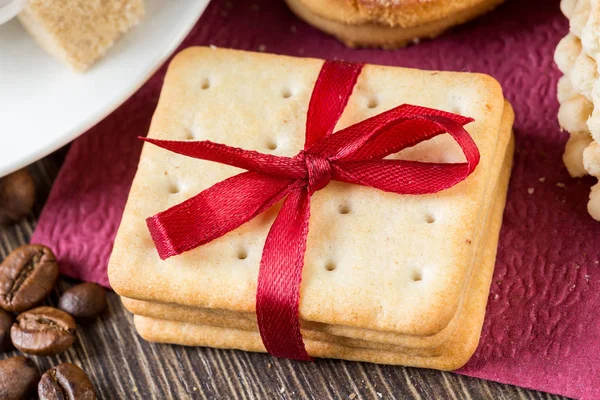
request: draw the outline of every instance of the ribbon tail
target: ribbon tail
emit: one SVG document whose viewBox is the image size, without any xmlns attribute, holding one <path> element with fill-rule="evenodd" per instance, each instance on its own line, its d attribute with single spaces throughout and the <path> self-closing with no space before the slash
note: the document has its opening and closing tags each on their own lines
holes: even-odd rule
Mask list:
<svg viewBox="0 0 600 400">
<path fill-rule="evenodd" d="M 291 192 L 285 201 L 266 239 L 259 271 L 256 299 L 256 309 L 259 330 L 264 344 L 268 352 L 274 356 L 307 361 L 312 360 L 306 350 L 300 330 L 299 315 L 300 286 L 302 278 L 310 213 L 310 197 L 305 187 Z"/>
<path fill-rule="evenodd" d="M 161 259 L 165 259 L 192 249 L 209 242 L 233 230 L 266 210 L 284 197 L 293 186 L 293 181 L 268 176 L 254 172 L 246 172 L 227 179 L 203 191 L 197 195 L 167 210 L 147 219 L 146 222 Z"/>
</svg>

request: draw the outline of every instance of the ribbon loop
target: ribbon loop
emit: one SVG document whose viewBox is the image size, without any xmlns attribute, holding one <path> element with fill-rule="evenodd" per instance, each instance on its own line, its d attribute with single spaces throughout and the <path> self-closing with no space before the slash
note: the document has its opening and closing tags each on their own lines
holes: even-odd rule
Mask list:
<svg viewBox="0 0 600 400">
<path fill-rule="evenodd" d="M 309 224 L 311 195 L 329 184 L 332 179 L 399 194 L 428 194 L 449 188 L 467 178 L 477 166 L 480 155 L 475 143 L 463 127 L 473 119 L 437 110 L 404 104 L 332 134 L 348 102 L 363 65 L 337 62 L 325 62 L 317 79 L 309 105 L 304 149 L 294 157 L 282 157 L 244 150 L 210 142 L 182 142 L 145 139 L 150 143 L 183 155 L 225 164 L 249 170 L 219 183 L 180 204 L 147 219 L 147 224 L 161 259 L 188 251 L 224 235 L 265 211 L 277 202 L 285 201 L 266 238 L 259 270 L 256 298 L 256 311 L 259 330 L 266 349 L 275 356 L 306 360 L 311 359 L 304 345 L 300 328 L 300 291 Z M 449 133 L 462 149 L 467 162 L 444 164 L 385 159 L 385 157 L 445 132 Z"/>
</svg>

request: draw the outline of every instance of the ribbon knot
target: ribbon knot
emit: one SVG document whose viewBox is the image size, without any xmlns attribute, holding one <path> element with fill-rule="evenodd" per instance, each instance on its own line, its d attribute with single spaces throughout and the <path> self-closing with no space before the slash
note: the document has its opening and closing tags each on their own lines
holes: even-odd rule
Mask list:
<svg viewBox="0 0 600 400">
<path fill-rule="evenodd" d="M 320 156 L 315 156 L 308 152 L 302 152 L 304 157 L 308 178 L 308 191 L 310 195 L 328 185 L 332 178 L 332 174 L 330 161 L 326 157 Z"/>
<path fill-rule="evenodd" d="M 325 62 L 315 84 L 308 110 L 304 150 L 294 157 L 285 157 L 245 150 L 207 141 L 167 141 L 148 138 L 144 140 L 171 151 L 187 156 L 231 165 L 248 171 L 222 181 L 180 204 L 147 219 L 147 224 L 159 255 L 163 259 L 188 251 L 220 237 L 244 224 L 283 199 L 283 204 L 266 238 L 259 269 L 256 296 L 256 311 L 259 330 L 266 349 L 275 356 L 306 360 L 310 360 L 302 339 L 299 321 L 300 288 L 309 224 L 311 195 L 326 186 L 331 180 L 371 187 L 382 191 L 405 195 L 434 193 L 456 185 L 470 175 L 479 163 L 479 151 L 463 126 L 473 119 L 437 110 L 410 105 L 402 105 L 333 133 L 334 128 L 346 107 L 363 65 L 338 62 Z M 390 155 L 446 132 L 459 144 L 467 160 L 462 163 L 429 163 L 385 158 Z"/>
</svg>

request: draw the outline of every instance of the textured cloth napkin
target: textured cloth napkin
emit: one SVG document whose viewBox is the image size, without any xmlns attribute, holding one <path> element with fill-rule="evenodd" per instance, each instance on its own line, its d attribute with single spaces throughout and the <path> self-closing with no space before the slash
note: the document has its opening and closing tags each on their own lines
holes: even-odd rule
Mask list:
<svg viewBox="0 0 600 400">
<path fill-rule="evenodd" d="M 579 398 L 600 399 L 600 324 L 595 314 L 600 308 L 599 224 L 587 216 L 586 205 L 591 179 L 575 180 L 570 178 L 560 159 L 567 135 L 560 130 L 557 121 L 556 85 L 559 74 L 553 63 L 553 49 L 568 29 L 568 22 L 560 13 L 558 0 L 509 1 L 497 10 L 438 39 L 397 51 L 371 50 L 352 50 L 298 20 L 281 1 L 261 0 L 235 2 L 214 0 L 182 46 L 210 45 L 301 56 L 328 58 L 429 69 L 485 72 L 499 80 L 516 111 L 515 129 L 517 149 L 495 271 L 481 343 L 474 357 L 460 372 L 468 375 Z M 108 117 L 73 143 L 40 219 L 32 241 L 49 245 L 57 252 L 64 275 L 108 285 L 106 266 L 142 146 L 137 136 L 146 134 L 159 94 L 165 70 L 164 66 L 128 101 Z"/>
</svg>

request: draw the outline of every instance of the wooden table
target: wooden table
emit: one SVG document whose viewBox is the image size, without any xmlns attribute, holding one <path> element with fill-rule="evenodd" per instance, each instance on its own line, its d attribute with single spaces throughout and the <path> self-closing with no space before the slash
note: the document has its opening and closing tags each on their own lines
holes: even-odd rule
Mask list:
<svg viewBox="0 0 600 400">
<path fill-rule="evenodd" d="M 42 372 L 61 362 L 72 362 L 81 366 L 89 375 L 100 398 L 105 399 L 285 399 L 544 399 L 565 399 L 561 397 L 439 371 L 320 359 L 313 363 L 294 362 L 275 358 L 262 354 L 147 343 L 138 337 L 131 322 L 131 316 L 122 306 L 117 295 L 110 292 L 108 312 L 93 324 L 78 327 L 76 344 L 68 351 L 55 357 L 32 357 Z M 18 225 L 0 230 L 0 260 L 14 248 L 28 242 L 40 212 L 67 149 L 62 149 L 29 167 L 38 186 L 38 199 L 33 214 Z M 71 281 L 62 278 L 49 301 L 52 305 L 56 304 L 59 295 L 71 285 Z M 2 357 L 13 356 L 16 352 L 2 355 Z"/>
</svg>

